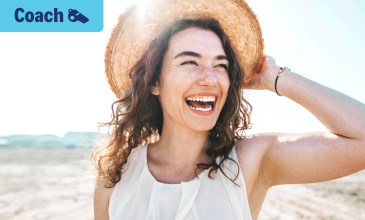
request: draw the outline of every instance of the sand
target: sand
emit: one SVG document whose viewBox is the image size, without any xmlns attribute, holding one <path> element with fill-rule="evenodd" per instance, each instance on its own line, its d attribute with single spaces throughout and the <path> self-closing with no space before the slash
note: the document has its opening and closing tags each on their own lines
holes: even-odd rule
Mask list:
<svg viewBox="0 0 365 220">
<path fill-rule="evenodd" d="M 55 150 L 33 149 L 0 149 L 0 220 L 6 220 L 51 219 L 64 220 L 68 219 L 87 220 L 93 219 L 93 179 L 84 178 L 94 173 L 86 169 L 90 166 L 88 159 L 88 150 L 82 149 L 59 149 Z M 321 183 L 300 185 L 290 185 L 276 186 L 269 190 L 258 220 L 315 219 L 322 220 L 326 219 L 340 220 L 365 219 L 365 170 L 355 174 L 336 180 Z"/>
</svg>

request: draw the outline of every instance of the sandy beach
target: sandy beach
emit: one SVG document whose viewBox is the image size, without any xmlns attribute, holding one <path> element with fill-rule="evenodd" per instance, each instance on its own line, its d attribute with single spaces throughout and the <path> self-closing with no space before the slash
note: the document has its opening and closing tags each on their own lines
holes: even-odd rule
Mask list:
<svg viewBox="0 0 365 220">
<path fill-rule="evenodd" d="M 94 174 L 88 169 L 89 165 L 89 150 L 83 149 L 59 149 L 55 150 L 33 149 L 26 149 L 0 149 L 0 220 L 26 220 L 30 219 L 45 220 L 51 219 L 64 220 L 68 219 L 93 220 L 93 180 L 85 177 Z M 365 219 L 365 170 L 347 177 L 327 182 L 313 184 L 276 186 L 269 190 L 258 220 L 284 220 L 303 219 L 334 220 Z"/>
</svg>

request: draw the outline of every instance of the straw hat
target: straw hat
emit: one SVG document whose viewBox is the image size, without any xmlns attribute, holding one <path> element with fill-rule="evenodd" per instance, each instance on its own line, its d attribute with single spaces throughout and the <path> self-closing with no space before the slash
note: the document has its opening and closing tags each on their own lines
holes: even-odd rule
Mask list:
<svg viewBox="0 0 365 220">
<path fill-rule="evenodd" d="M 206 17 L 212 17 L 218 20 L 223 29 L 229 37 L 231 42 L 239 57 L 245 72 L 245 77 L 244 81 L 247 81 L 258 71 L 262 64 L 264 42 L 260 25 L 256 16 L 246 2 L 242 0 L 151 0 L 150 4 L 143 6 L 136 4 L 129 7 L 124 13 L 120 15 L 118 21 L 111 34 L 105 53 L 105 68 L 107 79 L 113 92 L 120 98 L 130 85 L 129 71 L 132 67 L 145 51 L 148 47 L 150 42 L 161 34 L 163 30 L 177 20 L 182 19 L 196 19 Z"/>
</svg>

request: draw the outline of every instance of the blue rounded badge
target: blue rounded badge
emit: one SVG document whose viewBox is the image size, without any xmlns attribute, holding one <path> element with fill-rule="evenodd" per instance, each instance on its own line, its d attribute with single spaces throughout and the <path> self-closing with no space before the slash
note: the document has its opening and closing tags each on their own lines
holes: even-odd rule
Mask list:
<svg viewBox="0 0 365 220">
<path fill-rule="evenodd" d="M 103 30 L 103 0 L 55 0 L 17 0 L 15 1 L 8 1 L 0 3 L 0 17 L 1 23 L 0 28 L 0 32 L 99 32 Z"/>
</svg>

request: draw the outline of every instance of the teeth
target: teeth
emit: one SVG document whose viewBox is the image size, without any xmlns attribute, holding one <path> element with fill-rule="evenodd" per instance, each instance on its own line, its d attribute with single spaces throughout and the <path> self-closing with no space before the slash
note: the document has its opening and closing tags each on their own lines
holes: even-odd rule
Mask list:
<svg viewBox="0 0 365 220">
<path fill-rule="evenodd" d="M 187 100 L 195 101 L 208 102 L 215 101 L 215 97 L 213 96 L 205 96 L 203 97 L 194 97 L 190 98 L 192 97 L 187 97 Z"/>
<path fill-rule="evenodd" d="M 212 110 L 212 109 L 211 105 L 209 108 L 196 108 L 192 106 L 189 105 L 189 107 L 195 110 L 202 111 L 208 111 Z"/>
</svg>

